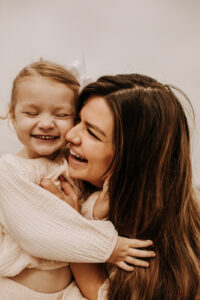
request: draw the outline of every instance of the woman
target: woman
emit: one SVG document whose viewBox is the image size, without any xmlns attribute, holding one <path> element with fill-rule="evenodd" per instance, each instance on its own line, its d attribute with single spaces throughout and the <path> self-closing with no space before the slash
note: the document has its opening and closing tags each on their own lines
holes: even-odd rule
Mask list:
<svg viewBox="0 0 200 300">
<path fill-rule="evenodd" d="M 199 299 L 200 287 L 200 210 L 192 184 L 192 176 L 190 156 L 190 138 L 187 120 L 181 104 L 170 86 L 162 84 L 151 78 L 141 75 L 133 74 L 131 75 L 105 76 L 84 88 L 80 96 L 79 107 L 80 122 L 68 132 L 67 137 L 70 144 L 69 171 L 72 178 L 85 180 L 84 192 L 90 193 L 96 189 L 102 189 L 105 178 L 109 176 L 108 190 L 109 200 L 109 210 L 108 217 L 114 224 L 120 235 L 142 239 L 147 238 L 153 240 L 157 258 L 150 260 L 150 267 L 146 269 L 135 267 L 134 272 L 128 273 L 114 267 L 109 270 L 108 300 L 121 299 L 144 300 L 148 299 L 183 300 Z M 94 273 L 95 265 L 81 265 L 75 264 L 72 268 L 76 280 L 83 294 L 90 299 L 97 299 L 97 292 L 92 286 L 98 289 L 99 285 L 94 283 L 102 281 L 104 275 L 100 269 L 96 280 Z M 101 196 L 94 205 L 94 209 L 105 202 Z M 107 170 L 102 173 L 101 163 L 109 164 Z M 93 268 L 90 276 L 89 268 Z"/>
</svg>

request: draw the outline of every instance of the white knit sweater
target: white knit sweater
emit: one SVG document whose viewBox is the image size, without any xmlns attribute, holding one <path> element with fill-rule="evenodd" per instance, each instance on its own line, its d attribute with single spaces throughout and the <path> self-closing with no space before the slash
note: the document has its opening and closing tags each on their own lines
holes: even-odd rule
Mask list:
<svg viewBox="0 0 200 300">
<path fill-rule="evenodd" d="M 67 264 L 64 262 L 105 262 L 110 256 L 116 244 L 118 235 L 114 227 L 110 221 L 105 221 L 89 220 L 83 217 L 69 205 L 52 194 L 39 186 L 39 184 L 42 178 L 48 178 L 54 180 L 58 178 L 58 176 L 67 172 L 67 163 L 65 159 L 60 157 L 53 162 L 45 158 L 31 159 L 27 159 L 7 154 L 0 159 L 0 277 L 7 276 L 11 277 L 19 273 L 25 268 L 55 269 Z M 92 215 L 89 211 L 87 214 Z"/>
</svg>

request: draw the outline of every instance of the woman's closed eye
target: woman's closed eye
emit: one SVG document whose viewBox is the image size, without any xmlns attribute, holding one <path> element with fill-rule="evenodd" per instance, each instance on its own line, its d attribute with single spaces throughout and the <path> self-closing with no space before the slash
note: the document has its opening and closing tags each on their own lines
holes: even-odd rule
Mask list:
<svg viewBox="0 0 200 300">
<path fill-rule="evenodd" d="M 94 134 L 88 127 L 87 129 L 88 133 L 96 139 L 100 141 L 102 140 Z"/>
</svg>

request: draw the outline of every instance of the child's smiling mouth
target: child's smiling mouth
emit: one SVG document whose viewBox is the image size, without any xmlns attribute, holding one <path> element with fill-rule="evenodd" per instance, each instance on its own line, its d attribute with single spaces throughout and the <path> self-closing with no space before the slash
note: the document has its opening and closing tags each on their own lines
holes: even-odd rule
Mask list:
<svg viewBox="0 0 200 300">
<path fill-rule="evenodd" d="M 37 135 L 31 134 L 31 137 L 33 137 L 40 140 L 55 140 L 59 138 L 59 136 L 49 135 Z"/>
</svg>

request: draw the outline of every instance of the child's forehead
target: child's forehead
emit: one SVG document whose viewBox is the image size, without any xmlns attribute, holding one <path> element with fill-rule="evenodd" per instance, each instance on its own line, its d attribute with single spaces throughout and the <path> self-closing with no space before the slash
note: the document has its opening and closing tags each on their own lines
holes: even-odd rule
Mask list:
<svg viewBox="0 0 200 300">
<path fill-rule="evenodd" d="M 51 108 L 54 109 L 63 109 L 68 108 L 75 109 L 75 95 L 72 89 L 68 88 L 67 85 L 59 83 L 54 80 L 50 80 L 47 78 L 40 76 L 39 78 L 35 76 L 25 78 L 20 81 L 17 90 L 17 104 L 20 104 L 24 106 L 38 107 L 39 106 L 45 109 Z"/>
<path fill-rule="evenodd" d="M 23 98 L 25 99 L 20 99 L 17 101 L 17 105 L 19 105 L 25 109 L 26 108 L 34 109 L 42 111 L 57 111 L 61 110 L 74 111 L 75 109 L 75 107 L 74 102 L 68 101 L 60 102 L 62 101 L 49 101 L 41 99 L 27 99 Z"/>
<path fill-rule="evenodd" d="M 36 95 L 43 95 L 45 98 L 45 95 L 50 98 L 55 95 L 64 99 L 67 97 L 67 98 L 71 98 L 74 100 L 75 96 L 74 91 L 66 84 L 45 77 L 39 76 L 41 77 L 35 76 L 28 76 L 30 77 L 26 77 L 19 80 L 16 87 L 17 89 L 17 94 Z"/>
<path fill-rule="evenodd" d="M 47 76 L 42 76 L 38 74 L 35 74 L 31 75 L 25 76 L 19 79 L 18 80 L 16 86 L 18 89 L 20 86 L 24 86 L 23 87 L 28 85 L 30 89 L 31 84 L 32 85 L 42 85 L 46 86 L 46 85 L 54 87 L 60 87 L 70 89 L 72 92 L 72 89 L 66 84 L 62 82 L 58 81 L 57 80 Z"/>
<path fill-rule="evenodd" d="M 40 101 L 30 101 L 26 100 L 28 101 L 24 101 L 21 103 L 24 107 L 37 108 L 42 107 L 47 110 L 50 108 L 54 109 L 55 110 L 69 108 L 73 108 L 73 104 L 72 106 L 71 103 L 65 102 L 67 103 L 60 104 L 55 102 L 53 103 L 48 103 L 46 104 L 45 102 L 45 105 L 40 105 L 43 103 Z"/>
</svg>

